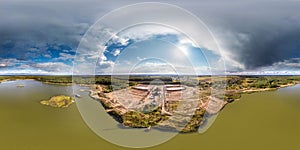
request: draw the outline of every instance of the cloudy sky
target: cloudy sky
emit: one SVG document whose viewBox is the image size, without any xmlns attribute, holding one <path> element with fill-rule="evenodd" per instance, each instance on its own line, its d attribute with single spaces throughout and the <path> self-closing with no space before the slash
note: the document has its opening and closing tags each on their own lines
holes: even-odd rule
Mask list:
<svg viewBox="0 0 300 150">
<path fill-rule="evenodd" d="M 228 73 L 253 74 L 300 74 L 300 0 L 230 0 L 226 1 L 220 0 L 161 0 L 157 2 L 163 2 L 177 5 L 190 11 L 203 21 L 211 31 L 219 45 Z M 85 0 L 85 1 L 73 0 L 0 0 L 0 74 L 72 74 L 73 61 L 79 42 L 87 30 L 101 17 L 111 11 L 122 6 L 143 1 L 139 0 L 112 0 L 108 1 L 96 0 Z M 108 43 L 106 49 L 98 56 L 102 58 L 99 62 L 98 69 L 100 73 L 105 73 L 107 68 L 113 65 L 131 63 L 124 59 L 118 62 L 116 60 L 116 56 L 122 56 L 122 50 L 128 46 L 134 53 L 134 47 L 130 46 L 130 42 L 135 41 L 127 38 L 126 41 Z M 193 61 L 203 57 L 201 53 L 189 49 L 190 52 L 184 51 L 180 51 L 185 55 L 190 54 L 189 59 L 193 56 L 197 56 Z M 192 63 L 202 71 L 208 66 L 203 62 L 192 61 Z M 164 34 L 167 40 L 181 42 L 175 34 Z M 144 53 L 139 56 L 125 57 L 128 59 L 142 61 Z M 158 38 L 163 38 L 156 33 L 147 38 L 148 42 L 153 42 L 153 37 Z M 164 64 L 160 61 L 154 60 L 143 64 L 155 63 L 161 68 Z M 137 66 L 137 70 L 141 70 L 146 68 Z M 213 54 L 209 57 L 221 57 Z M 123 18 L 127 20 L 131 18 Z"/>
</svg>

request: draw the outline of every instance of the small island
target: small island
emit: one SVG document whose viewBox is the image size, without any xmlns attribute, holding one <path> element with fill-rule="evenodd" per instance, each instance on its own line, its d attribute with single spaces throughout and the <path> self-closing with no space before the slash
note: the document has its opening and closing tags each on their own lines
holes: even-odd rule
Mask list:
<svg viewBox="0 0 300 150">
<path fill-rule="evenodd" d="M 39 102 L 43 105 L 54 107 L 60 108 L 64 108 L 68 107 L 75 102 L 73 98 L 69 96 L 61 95 L 57 96 L 54 96 L 52 97 L 48 100 L 43 100 Z"/>
<path fill-rule="evenodd" d="M 151 128 L 162 130 L 173 131 L 185 133 L 196 132 L 200 126 L 204 126 L 209 118 L 222 110 L 228 104 L 240 99 L 242 95 L 251 93 L 269 91 L 300 84 L 300 76 L 208 76 L 204 76 L 192 77 L 186 76 L 186 78 L 192 78 L 194 82 L 181 82 L 177 80 L 178 76 L 161 76 L 157 75 L 131 76 L 129 79 L 122 76 L 99 75 L 95 76 L 0 76 L 0 82 L 15 80 L 24 80 L 33 79 L 48 84 L 69 85 L 73 83 L 82 86 L 90 86 L 90 97 L 101 103 L 108 114 L 125 127 L 138 128 L 144 128 L 148 130 Z M 69 107 L 74 101 L 73 97 L 60 95 L 51 97 L 49 100 L 44 100 L 39 103 L 53 107 L 62 108 Z M 218 92 L 218 85 L 222 85 L 223 91 Z"/>
</svg>

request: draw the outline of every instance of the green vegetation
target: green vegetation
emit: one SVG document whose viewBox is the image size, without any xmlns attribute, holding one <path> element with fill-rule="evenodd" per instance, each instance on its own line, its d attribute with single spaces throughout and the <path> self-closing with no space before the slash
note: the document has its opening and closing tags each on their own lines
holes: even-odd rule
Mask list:
<svg viewBox="0 0 300 150">
<path fill-rule="evenodd" d="M 227 77 L 227 89 L 230 90 L 236 90 L 248 88 L 255 88 L 259 89 L 264 88 L 277 88 L 286 85 L 299 83 L 300 81 L 300 77 L 298 76 L 249 76 L 234 76 L 230 77 Z"/>
<path fill-rule="evenodd" d="M 241 93 L 240 92 L 230 91 L 226 91 L 224 96 L 223 99 L 228 102 L 230 103 L 233 102 L 233 101 L 241 98 Z"/>
<path fill-rule="evenodd" d="M 222 98 L 228 102 L 232 102 L 235 100 L 239 99 L 243 93 L 250 93 L 248 94 L 255 92 L 271 90 L 275 90 L 281 87 L 283 87 L 300 83 L 300 76 L 231 76 L 226 78 L 226 83 L 227 81 L 225 96 Z"/>
<path fill-rule="evenodd" d="M 167 101 L 166 105 L 165 103 L 166 107 L 166 111 L 171 112 L 177 109 L 179 104 L 179 101 Z"/>
<path fill-rule="evenodd" d="M 74 99 L 72 97 L 63 95 L 58 95 L 60 96 L 54 96 L 52 97 L 48 100 L 43 100 L 39 102 L 43 105 L 45 105 L 53 107 L 63 108 L 68 107 L 72 104 L 74 103 Z"/>
<path fill-rule="evenodd" d="M 149 127 L 158 125 L 159 123 L 168 119 L 168 116 L 164 115 L 161 114 L 161 108 L 158 108 L 158 107 L 153 111 L 148 113 L 144 113 L 137 111 L 130 111 L 126 113 L 123 115 L 122 116 L 123 121 L 123 125 L 136 128 L 147 128 Z"/>
<path fill-rule="evenodd" d="M 35 77 L 33 76 L 0 76 L 0 82 L 14 80 L 23 80 L 32 79 Z"/>
<path fill-rule="evenodd" d="M 207 99 L 211 94 L 212 89 L 220 83 L 226 86 L 226 92 L 214 95 L 217 98 L 223 99 L 230 103 L 240 98 L 243 93 L 248 93 L 278 89 L 278 88 L 292 85 L 300 83 L 300 76 L 240 76 L 218 77 L 205 76 L 203 77 L 194 78 L 194 80 L 188 80 L 187 82 L 181 83 L 188 86 L 194 86 L 198 85 L 201 94 L 199 95 L 200 99 Z M 104 106 L 106 110 L 111 109 L 107 112 L 114 117 L 118 121 L 122 123 L 126 126 L 138 128 L 146 128 L 158 125 L 167 120 L 169 121 L 165 127 L 172 129 L 179 127 L 184 128 L 180 131 L 184 133 L 196 131 L 204 120 L 205 109 L 199 107 L 191 117 L 182 116 L 180 120 L 169 120 L 170 117 L 162 113 L 161 107 L 154 107 L 146 104 L 142 111 L 127 111 L 126 113 L 116 110 L 119 108 L 112 107 L 113 103 L 107 102 L 101 100 L 102 105 Z M 158 79 L 166 84 L 180 84 L 176 78 L 168 76 L 130 76 L 128 81 L 128 76 L 73 76 L 0 76 L 0 82 L 5 80 L 32 79 L 46 83 L 68 85 L 74 82 L 78 84 L 83 84 L 87 85 L 94 84 L 101 85 L 102 89 L 102 92 L 98 93 L 99 97 L 106 99 L 105 93 L 109 93 L 113 91 L 122 89 L 139 84 L 149 84 L 154 80 Z M 40 102 L 41 104 L 59 108 L 70 106 L 74 101 L 72 97 L 61 95 L 52 97 L 48 100 L 44 100 Z M 165 105 L 166 112 L 175 112 L 178 106 L 178 101 L 168 101 Z M 190 117 L 192 119 L 186 119 Z"/>
<path fill-rule="evenodd" d="M 0 82 L 4 80 L 20 80 L 33 79 L 39 81 L 48 83 L 69 84 L 73 82 L 79 84 L 92 84 L 111 85 L 113 80 L 113 85 L 120 86 L 124 86 L 125 83 L 128 86 L 133 86 L 138 83 L 143 84 L 150 84 L 153 80 L 158 79 L 166 84 L 180 84 L 179 80 L 175 80 L 169 76 L 128 76 L 111 76 L 100 75 L 98 76 L 0 76 Z M 300 81 L 300 76 L 229 76 L 225 78 L 228 89 L 232 89 L 237 88 L 237 89 L 244 88 L 247 86 L 259 88 L 268 88 L 277 87 L 280 85 L 284 85 Z M 181 84 L 194 86 L 196 82 L 201 88 L 207 88 L 212 86 L 214 84 L 211 82 L 218 82 L 218 78 L 220 81 L 224 81 L 224 77 L 218 77 L 204 76 L 202 77 L 198 77 L 198 79 L 192 79 L 187 81 Z M 191 81 L 196 81 L 192 83 Z"/>
<path fill-rule="evenodd" d="M 188 124 L 180 131 L 183 133 L 196 132 L 200 126 L 203 121 L 204 121 L 204 117 L 205 111 L 204 109 L 197 109 L 192 117 L 189 121 Z"/>
<path fill-rule="evenodd" d="M 217 98 L 223 99 L 229 103 L 241 98 L 242 93 L 247 93 L 254 92 L 277 89 L 281 87 L 293 85 L 300 82 L 300 77 L 292 76 L 260 76 L 256 77 L 252 76 L 248 77 L 244 76 L 231 76 L 226 78 L 222 77 L 199 77 L 198 80 L 199 88 L 201 91 L 200 97 L 207 97 L 211 95 L 211 89 L 214 85 L 218 87 L 218 83 L 221 83 L 222 85 L 226 85 L 226 90 L 224 94 L 221 93 L 214 95 Z M 146 128 L 156 126 L 161 129 L 171 130 L 175 130 L 179 131 L 183 133 L 196 132 L 201 124 L 205 121 L 205 117 L 204 117 L 206 110 L 202 108 L 197 108 L 193 115 L 189 117 L 181 114 L 176 114 L 177 121 L 165 115 L 161 114 L 161 108 L 145 105 L 144 110 L 138 111 L 130 111 L 122 115 L 116 112 L 109 114 L 115 114 L 113 115 L 118 116 L 119 120 L 123 125 L 135 128 Z M 167 112 L 175 112 L 178 106 L 178 101 L 169 101 L 165 104 L 165 108 Z M 150 79 L 139 77 L 137 79 L 131 78 L 130 82 L 139 83 L 139 84 L 148 83 Z M 107 86 L 108 90 L 104 90 L 104 92 L 111 92 L 113 87 Z M 185 85 L 193 86 L 196 84 L 188 83 L 188 81 Z M 170 79 L 166 81 L 171 82 Z"/>
</svg>

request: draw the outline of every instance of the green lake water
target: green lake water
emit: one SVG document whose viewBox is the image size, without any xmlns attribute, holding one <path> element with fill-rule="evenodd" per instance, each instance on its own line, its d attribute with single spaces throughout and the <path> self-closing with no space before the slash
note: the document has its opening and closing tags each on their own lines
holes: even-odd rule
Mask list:
<svg viewBox="0 0 300 150">
<path fill-rule="evenodd" d="M 192 134 L 180 134 L 167 142 L 147 149 L 151 150 L 172 149 L 172 150 L 193 149 L 218 150 L 216 149 L 229 150 L 265 150 L 300 149 L 300 85 L 275 91 L 256 93 L 242 96 L 241 100 L 229 105 L 221 112 L 212 126 L 203 134 L 194 133 Z M 39 104 L 39 100 L 49 99 L 51 96 L 63 94 L 72 94 L 72 87 L 67 86 L 49 85 L 39 82 L 31 80 L 19 80 L 0 83 L 0 150 L 94 150 L 98 149 L 113 150 L 129 149 L 114 145 L 104 140 L 93 133 L 83 121 L 76 105 L 63 109 L 47 107 Z M 86 93 L 81 93 L 83 100 L 90 100 Z M 22 88 L 15 86 L 20 84 L 26 85 Z M 114 123 L 112 129 L 116 128 Z"/>
</svg>

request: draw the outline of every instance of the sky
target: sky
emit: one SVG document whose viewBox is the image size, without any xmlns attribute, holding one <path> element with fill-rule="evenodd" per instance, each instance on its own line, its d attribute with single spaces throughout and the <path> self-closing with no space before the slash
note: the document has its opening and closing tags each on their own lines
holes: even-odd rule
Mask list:
<svg viewBox="0 0 300 150">
<path fill-rule="evenodd" d="M 217 61 L 218 56 L 207 50 L 198 47 L 185 35 L 175 30 L 162 26 L 153 24 L 142 25 L 134 26 L 123 31 L 117 34 L 117 36 L 113 38 L 105 45 L 104 58 L 98 60 L 97 70 L 99 74 L 107 72 L 111 72 L 114 74 L 127 74 L 125 73 L 134 74 L 188 74 L 192 75 L 197 73 L 204 74 L 210 70 L 210 66 L 203 51 L 204 51 L 214 56 L 214 61 Z M 110 64 L 105 70 L 103 64 Z"/>
<path fill-rule="evenodd" d="M 219 46 L 219 50 L 222 55 L 216 54 L 213 49 L 200 49 L 207 52 L 205 56 L 197 49 L 192 42 L 183 43 L 180 34 L 166 30 L 161 33 L 153 32 L 141 41 L 136 37 L 126 37 L 124 41 L 117 41 L 124 39 L 119 34 L 118 40 L 110 41 L 103 50 L 96 54 L 98 58 L 97 73 L 104 74 L 115 68 L 124 68 L 134 61 L 138 64 L 135 71 L 146 72 L 147 64 L 152 66 L 155 61 L 158 69 L 164 67 L 170 68 L 171 58 L 164 57 L 171 53 L 179 53 L 185 61 L 189 60 L 196 71 L 201 74 L 210 67 L 205 61 L 205 57 L 218 60 L 222 58 L 226 67 L 226 74 L 300 74 L 300 0 L 230 0 L 226 1 L 220 0 L 155 0 L 157 1 L 176 5 L 191 12 L 204 22 L 211 32 Z M 112 0 L 108 1 L 98 0 L 88 0 L 82 1 L 74 0 L 0 0 L 0 74 L 39 74 L 52 75 L 73 73 L 73 63 L 80 41 L 91 26 L 99 19 L 109 12 L 125 5 L 134 4 L 143 0 Z M 156 47 L 152 47 L 152 55 L 154 50 L 164 51 L 165 55 L 159 55 L 170 62 L 160 61 L 156 59 L 145 60 L 143 56 L 150 55 L 150 50 L 146 50 L 142 53 L 134 50 L 136 46 L 151 48 L 150 42 L 157 42 Z M 190 65 L 184 61 L 180 64 L 174 66 L 184 68 Z M 132 18 L 128 17 L 118 20 L 121 22 Z M 173 46 L 162 41 L 173 41 Z M 183 50 L 179 48 L 183 46 L 188 47 Z M 126 52 L 133 55 L 127 57 Z M 132 70 L 133 66 L 124 71 Z"/>
</svg>

